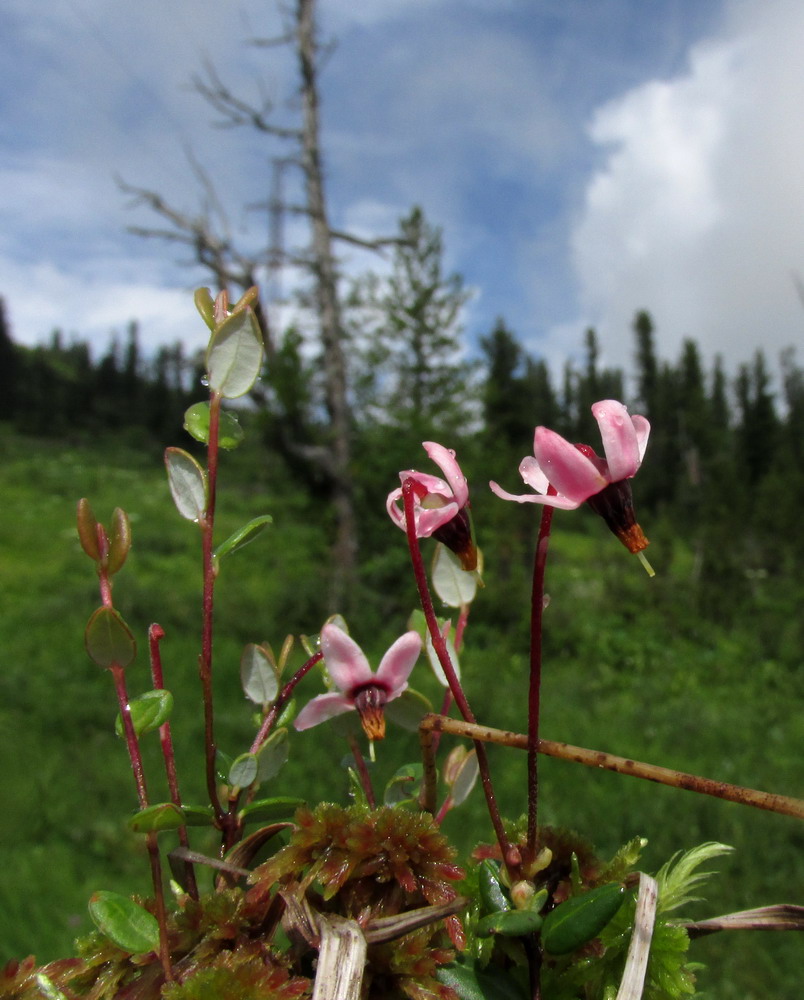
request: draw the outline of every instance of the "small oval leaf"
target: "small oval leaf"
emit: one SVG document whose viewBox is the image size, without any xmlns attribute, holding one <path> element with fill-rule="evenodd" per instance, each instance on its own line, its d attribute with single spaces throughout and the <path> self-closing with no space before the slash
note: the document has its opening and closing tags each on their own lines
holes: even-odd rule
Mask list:
<svg viewBox="0 0 804 1000">
<path fill-rule="evenodd" d="M 276 776 L 288 759 L 289 751 L 288 730 L 283 728 L 275 730 L 261 747 L 257 754 L 257 773 L 256 780 L 260 783 L 267 781 Z"/>
<path fill-rule="evenodd" d="M 232 553 L 250 543 L 264 528 L 268 524 L 272 523 L 272 517 L 268 515 L 262 515 L 253 519 L 232 534 L 215 550 L 214 557 L 219 560 L 224 556 Z"/>
<path fill-rule="evenodd" d="M 151 805 L 135 813 L 128 821 L 128 825 L 134 832 L 141 833 L 155 832 L 176 829 L 186 825 L 184 812 L 172 802 Z"/>
<path fill-rule="evenodd" d="M 210 826 L 214 821 L 214 813 L 210 805 L 188 805 L 183 803 L 181 807 L 185 817 L 185 825 L 190 826 Z"/>
<path fill-rule="evenodd" d="M 472 961 L 459 961 L 437 969 L 435 975 L 439 982 L 453 990 L 461 1000 L 521 1000 L 529 995 L 524 983 L 513 978 L 512 974 L 496 966 L 493 971 L 478 968 Z"/>
<path fill-rule="evenodd" d="M 257 779 L 258 765 L 257 755 L 250 753 L 245 753 L 238 756 L 233 762 L 229 770 L 228 781 L 230 785 L 242 788 L 247 788 Z"/>
<path fill-rule="evenodd" d="M 144 693 L 129 701 L 129 708 L 135 733 L 139 736 L 158 728 L 169 718 L 173 707 L 173 698 L 171 693 L 164 689 L 155 689 Z M 115 732 L 120 737 L 124 737 L 124 730 L 122 716 L 118 713 L 115 723 Z"/>
<path fill-rule="evenodd" d="M 474 599 L 477 589 L 477 572 L 464 570 L 457 556 L 442 543 L 438 543 L 433 561 L 431 577 L 434 590 L 445 605 L 458 608 L 471 603 Z"/>
<path fill-rule="evenodd" d="M 385 786 L 383 801 L 386 806 L 396 806 L 403 802 L 410 802 L 418 795 L 423 772 L 423 767 L 421 763 L 413 763 L 400 766 Z"/>
<path fill-rule="evenodd" d="M 206 362 L 210 389 L 225 398 L 238 398 L 249 391 L 258 377 L 262 365 L 263 345 L 260 329 L 252 310 L 247 308 L 235 311 L 214 332 L 207 351 Z"/>
<path fill-rule="evenodd" d="M 448 682 L 432 641 L 430 634 L 428 630 L 425 636 L 425 651 L 430 665 L 438 680 L 444 687 L 448 687 Z M 460 679 L 460 666 L 458 656 L 450 633 L 446 640 L 446 647 L 448 656 L 453 669 L 458 679 Z M 439 620 L 439 627 L 443 630 L 443 625 Z"/>
<path fill-rule="evenodd" d="M 578 896 L 573 897 L 560 904 L 545 917 L 542 935 L 542 942 L 545 949 L 553 955 L 567 954 L 596 937 L 610 921 L 620 908 L 625 898 L 623 886 L 618 883 L 610 883 L 598 887 Z"/>
<path fill-rule="evenodd" d="M 184 427 L 191 436 L 203 444 L 208 444 L 209 438 L 210 410 L 208 401 L 203 401 L 192 405 L 185 411 L 184 420 Z M 244 432 L 236 416 L 233 413 L 220 409 L 219 416 L 218 445 L 225 450 L 232 450 L 241 444 L 245 436 Z"/>
<path fill-rule="evenodd" d="M 433 707 L 430 701 L 422 694 L 414 689 L 408 688 L 397 698 L 385 705 L 384 711 L 387 718 L 395 724 L 411 732 L 417 732 L 422 719 L 427 714 L 433 711 Z"/>
<path fill-rule="evenodd" d="M 103 605 L 93 613 L 88 622 L 85 632 L 85 644 L 88 655 L 98 666 L 107 669 L 113 666 L 126 667 L 133 661 L 136 655 L 136 643 L 130 630 L 117 611 Z"/>
<path fill-rule="evenodd" d="M 472 749 L 464 757 L 457 769 L 457 773 L 451 785 L 450 792 L 454 806 L 458 806 L 464 802 L 474 787 L 479 774 L 479 768 L 476 751 Z"/>
<path fill-rule="evenodd" d="M 199 287 L 194 294 L 194 303 L 199 313 L 210 330 L 214 330 L 215 326 L 214 309 L 214 304 L 210 290 L 206 287 Z"/>
<path fill-rule="evenodd" d="M 299 807 L 303 805 L 305 800 L 292 797 L 272 797 L 253 802 L 242 809 L 240 813 L 248 822 L 261 821 L 272 821 L 292 815 Z"/>
<path fill-rule="evenodd" d="M 197 461 L 184 450 L 170 446 L 165 451 L 165 460 L 171 493 L 179 513 L 188 520 L 197 522 L 203 517 L 208 501 L 208 490 L 206 474 Z"/>
<path fill-rule="evenodd" d="M 157 950 L 159 946 L 159 927 L 156 918 L 141 906 L 125 896 L 110 891 L 99 891 L 94 893 L 90 899 L 88 908 L 93 921 L 101 932 L 120 948 L 133 954 L 140 954 Z"/>
<path fill-rule="evenodd" d="M 490 859 L 486 859 L 481 862 L 478 872 L 478 887 L 482 910 L 484 914 L 493 914 L 511 909 L 511 902 L 501 883 L 499 866 Z"/>
<path fill-rule="evenodd" d="M 98 523 L 86 498 L 81 498 L 78 503 L 77 510 L 77 527 L 80 543 L 85 553 L 97 563 L 100 559 L 100 554 L 97 531 Z"/>
<path fill-rule="evenodd" d="M 125 511 L 118 507 L 113 511 L 109 543 L 107 569 L 110 576 L 116 573 L 123 567 L 131 546 L 131 532 L 129 518 Z"/>
<path fill-rule="evenodd" d="M 276 698 L 279 688 L 277 673 L 269 653 L 264 647 L 252 643 L 246 646 L 241 657 L 240 668 L 241 683 L 246 697 L 255 704 L 264 705 L 271 703 Z"/>
<path fill-rule="evenodd" d="M 488 937 L 494 935 L 517 937 L 535 932 L 542 926 L 543 918 L 536 912 L 529 910 L 515 910 L 511 909 L 487 915 L 479 920 L 475 931 L 479 937 Z"/>
</svg>

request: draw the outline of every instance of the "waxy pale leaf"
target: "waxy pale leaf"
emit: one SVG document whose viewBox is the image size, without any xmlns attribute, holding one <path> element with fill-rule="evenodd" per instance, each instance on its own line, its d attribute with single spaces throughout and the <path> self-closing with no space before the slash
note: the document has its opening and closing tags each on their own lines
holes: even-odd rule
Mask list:
<svg viewBox="0 0 804 1000">
<path fill-rule="evenodd" d="M 262 363 L 263 347 L 262 336 L 256 319 L 251 309 L 239 309 L 226 319 L 215 331 L 208 347 L 206 361 L 210 389 L 224 398 L 238 398 L 249 391 L 258 377 Z"/>
<path fill-rule="evenodd" d="M 199 313 L 210 330 L 214 331 L 215 327 L 214 306 L 214 302 L 209 288 L 205 287 L 201 287 L 196 290 L 194 294 L 194 303 Z"/>
<path fill-rule="evenodd" d="M 457 608 L 471 603 L 476 595 L 477 587 L 477 572 L 464 570 L 458 557 L 443 544 L 439 542 L 434 556 L 432 570 L 432 585 L 438 596 L 445 605 Z"/>
<path fill-rule="evenodd" d="M 136 643 L 130 630 L 118 612 L 111 608 L 103 606 L 95 611 L 90 618 L 85 631 L 85 644 L 88 655 L 99 666 L 106 669 L 115 666 L 126 668 L 136 657 Z"/>
<path fill-rule="evenodd" d="M 210 416 L 209 401 L 202 401 L 192 405 L 185 411 L 184 420 L 184 427 L 191 436 L 203 444 L 208 444 L 209 438 Z M 245 435 L 236 415 L 220 408 L 219 412 L 218 445 L 225 450 L 231 450 L 237 447 L 244 439 Z"/>
<path fill-rule="evenodd" d="M 159 928 L 156 918 L 141 906 L 127 897 L 108 891 L 98 891 L 93 894 L 89 902 L 89 914 L 100 931 L 115 944 L 122 949 L 133 954 L 140 954 L 158 950 L 159 945 Z"/>
<path fill-rule="evenodd" d="M 252 643 L 246 646 L 241 657 L 240 668 L 241 683 L 247 698 L 256 704 L 261 705 L 269 704 L 276 698 L 279 688 L 279 683 L 276 669 L 269 653 L 264 647 Z"/>
<path fill-rule="evenodd" d="M 444 687 L 448 687 L 448 682 L 430 635 L 429 629 L 425 636 L 425 651 L 429 662 L 438 680 Z M 460 679 L 460 665 L 457 653 L 450 635 L 446 640 L 446 647 L 450 662 L 455 673 L 458 679 Z M 440 620 L 438 625 L 441 626 Z"/>
<path fill-rule="evenodd" d="M 451 759 L 454 753 L 452 772 L 449 776 L 450 795 L 453 801 L 453 805 L 457 806 L 465 801 L 475 784 L 479 774 L 476 750 L 468 750 L 464 747 L 456 747 L 450 754 Z"/>
<path fill-rule="evenodd" d="M 417 732 L 422 719 L 427 714 L 433 711 L 432 703 L 422 694 L 414 689 L 408 688 L 398 697 L 384 706 L 385 715 L 392 722 L 411 732 Z"/>
<path fill-rule="evenodd" d="M 270 780 L 278 773 L 287 761 L 289 752 L 288 730 L 283 728 L 275 730 L 261 747 L 256 755 L 258 768 L 256 780 L 260 783 Z"/>
<path fill-rule="evenodd" d="M 177 829 L 186 824 L 184 811 L 171 802 L 151 805 L 135 813 L 128 821 L 128 825 L 134 832 L 143 833 Z"/>
<path fill-rule="evenodd" d="M 238 529 L 231 535 L 215 550 L 214 557 L 217 560 L 242 548 L 256 538 L 268 524 L 272 523 L 272 517 L 268 515 L 262 515 L 253 519 L 245 525 Z"/>
<path fill-rule="evenodd" d="M 178 448 L 170 447 L 165 450 L 165 460 L 171 493 L 179 513 L 188 520 L 198 522 L 204 515 L 208 501 L 208 488 L 206 474 L 198 462 L 187 452 Z"/>
<path fill-rule="evenodd" d="M 244 788 L 248 787 L 256 780 L 258 772 L 258 760 L 256 755 L 251 753 L 245 753 L 238 756 L 233 762 L 229 770 L 228 783 L 233 786 Z"/>
<path fill-rule="evenodd" d="M 173 706 L 173 695 L 165 689 L 158 689 L 145 692 L 129 702 L 129 709 L 135 733 L 139 736 L 159 728 L 170 716 Z M 122 716 L 118 713 L 115 723 L 115 732 L 120 737 L 124 737 L 124 730 Z"/>
</svg>

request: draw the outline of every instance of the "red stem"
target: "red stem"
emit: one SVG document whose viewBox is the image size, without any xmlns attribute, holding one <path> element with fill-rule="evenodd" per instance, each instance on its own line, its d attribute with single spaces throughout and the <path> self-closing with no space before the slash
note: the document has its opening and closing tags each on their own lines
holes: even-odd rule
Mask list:
<svg viewBox="0 0 804 1000">
<path fill-rule="evenodd" d="M 376 801 L 370 775 L 367 764 L 358 744 L 357 740 L 353 734 L 349 734 L 348 741 L 355 761 L 357 772 L 370 809 L 376 809 Z"/>
<path fill-rule="evenodd" d="M 267 738 L 276 720 L 288 702 L 295 687 L 314 665 L 320 662 L 323 658 L 323 652 L 319 650 L 295 673 L 283 688 L 266 716 L 258 733 L 254 740 L 249 752 L 255 755 Z"/>
<path fill-rule="evenodd" d="M 180 809 L 182 805 L 177 774 L 170 722 L 168 720 L 160 726 L 159 733 L 162 752 L 171 800 Z M 164 679 L 159 644 L 165 634 L 161 626 L 155 623 L 150 626 L 148 634 L 149 644 L 149 654 L 153 684 L 155 689 L 164 690 Z M 190 896 L 196 901 L 199 897 L 198 888 L 192 863 L 185 860 L 185 885 Z M 177 830 L 180 844 L 189 850 L 189 841 L 186 825 Z"/>
<path fill-rule="evenodd" d="M 475 719 L 452 664 L 444 638 L 439 628 L 428 586 L 427 577 L 415 528 L 415 482 L 409 478 L 402 484 L 402 491 L 406 524 L 406 532 L 413 569 L 420 600 L 433 646 L 459 710 L 466 722 L 474 723 Z M 519 859 L 505 833 L 497 804 L 490 773 L 485 747 L 481 741 L 475 741 L 479 770 L 490 817 L 506 866 L 510 869 L 518 867 Z"/>
<path fill-rule="evenodd" d="M 534 561 L 531 607 L 530 651 L 530 676 L 528 702 L 528 748 L 527 752 L 528 798 L 527 861 L 534 861 L 538 848 L 538 759 L 540 712 L 540 695 L 542 668 L 542 630 L 544 603 L 544 581 L 551 525 L 554 508 L 546 505 L 543 507 Z M 555 489 L 551 486 L 547 494 L 555 494 Z"/>
<path fill-rule="evenodd" d="M 221 398 L 217 392 L 212 392 L 210 399 L 210 412 L 207 471 L 208 501 L 200 526 L 202 530 L 203 596 L 202 647 L 199 659 L 199 674 L 202 687 L 204 712 L 206 779 L 208 794 L 218 822 L 223 828 L 226 820 L 217 792 L 216 769 L 216 747 L 214 737 L 214 722 L 212 684 L 213 626 L 214 585 L 216 574 L 213 557 L 213 535 L 216 499 L 219 426 Z"/>
</svg>

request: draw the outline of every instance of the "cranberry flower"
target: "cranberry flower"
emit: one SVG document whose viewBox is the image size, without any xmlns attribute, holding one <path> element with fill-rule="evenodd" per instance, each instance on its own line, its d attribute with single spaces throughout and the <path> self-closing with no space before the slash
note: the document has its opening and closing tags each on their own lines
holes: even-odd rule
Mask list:
<svg viewBox="0 0 804 1000">
<path fill-rule="evenodd" d="M 327 669 L 339 690 L 317 696 L 302 709 L 294 723 L 296 730 L 304 730 L 353 709 L 358 711 L 364 731 L 370 740 L 383 740 L 385 733 L 384 705 L 397 697 L 408 687 L 407 680 L 420 654 L 422 643 L 420 635 L 414 631 L 408 632 L 394 642 L 382 658 L 376 674 L 372 673 L 367 660 L 359 646 L 341 629 L 333 624 L 326 624 L 321 633 L 321 647 Z"/>
<path fill-rule="evenodd" d="M 605 457 L 601 459 L 588 444 L 572 444 L 550 429 L 540 426 L 536 428 L 534 438 L 534 457 L 525 457 L 518 468 L 523 479 L 537 494 L 514 495 L 504 490 L 495 482 L 490 483 L 491 490 L 501 498 L 518 502 L 534 502 L 564 509 L 574 509 L 586 502 L 605 519 L 607 524 L 632 553 L 638 553 L 649 544 L 635 519 L 629 479 L 633 477 L 639 468 L 646 449 L 650 428 L 649 422 L 643 416 L 629 416 L 626 407 L 616 400 L 602 400 L 592 405 L 591 409 L 600 429 Z"/>
<path fill-rule="evenodd" d="M 468 508 L 469 496 L 467 481 L 456 460 L 454 451 L 434 442 L 422 442 L 427 454 L 440 468 L 445 478 L 410 470 L 399 472 L 402 484 L 412 479 L 415 498 L 414 517 L 416 538 L 435 537 L 458 555 L 465 570 L 474 570 L 477 566 L 477 552 L 474 545 Z M 387 496 L 386 507 L 391 519 L 403 530 L 407 530 L 402 489 L 398 487 Z"/>
</svg>

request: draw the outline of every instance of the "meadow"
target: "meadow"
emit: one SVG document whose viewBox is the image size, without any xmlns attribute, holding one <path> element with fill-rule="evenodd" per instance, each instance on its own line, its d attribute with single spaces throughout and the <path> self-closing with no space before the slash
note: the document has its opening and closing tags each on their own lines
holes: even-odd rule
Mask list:
<svg viewBox="0 0 804 1000">
<path fill-rule="evenodd" d="M 149 687 L 144 647 L 146 627 L 156 619 L 167 634 L 162 648 L 167 682 L 177 701 L 173 719 L 184 800 L 203 802 L 202 729 L 197 674 L 200 581 L 198 544 L 192 525 L 178 517 L 170 500 L 160 448 L 29 439 L 5 430 L 1 435 L 3 517 L 0 521 L 0 844 L 5 869 L 0 884 L 0 962 L 35 952 L 40 962 L 71 953 L 73 939 L 90 928 L 85 901 L 96 888 L 148 893 L 147 867 L 141 844 L 124 823 L 137 804 L 123 745 L 114 735 L 115 700 L 110 679 L 89 661 L 83 647 L 83 626 L 99 602 L 93 566 L 80 549 L 74 523 L 76 501 L 85 495 L 103 522 L 121 505 L 131 517 L 135 546 L 115 586 L 115 603 L 138 637 L 141 653 L 129 673 L 132 694 Z M 693 553 L 667 522 L 648 525 L 657 577 L 651 581 L 597 521 L 557 516 L 549 567 L 542 736 L 770 791 L 801 797 L 801 749 L 804 744 L 804 677 L 800 653 L 792 642 L 765 643 L 767 631 L 778 632 L 780 601 L 795 616 L 799 597 L 790 581 L 757 580 L 752 602 L 737 622 L 704 618 L 695 604 Z M 691 915 L 698 917 L 779 902 L 804 903 L 804 826 L 788 818 L 543 757 L 541 769 L 543 821 L 575 827 L 607 854 L 637 834 L 648 838 L 644 866 L 654 871 L 673 853 L 710 839 L 733 845 Z M 309 502 L 247 452 L 224 458 L 220 506 L 220 536 L 252 517 L 270 512 L 275 524 L 222 571 L 217 604 L 216 687 L 219 745 L 231 754 L 246 748 L 253 733 L 252 718 L 238 681 L 239 653 L 246 642 L 268 640 L 277 649 L 287 633 L 317 633 L 322 623 L 322 569 L 326 556 L 324 528 Z M 477 598 L 462 660 L 464 683 L 479 719 L 491 725 L 523 732 L 528 633 L 524 615 L 495 615 L 495 549 L 486 547 L 487 591 Z M 801 996 L 801 938 L 794 933 L 709 937 L 693 944 L 694 957 L 708 965 L 700 980 L 706 995 L 719 1000 L 792 1000 Z M 290 763 L 277 779 L 276 793 L 347 801 L 347 778 L 336 767 L 345 751 L 328 726 L 294 738 Z M 372 600 L 367 578 L 364 622 L 358 613 L 349 620 L 354 637 L 375 657 L 403 630 L 414 600 L 413 585 L 392 610 Z M 514 818 L 524 810 L 525 754 L 492 747 L 491 764 L 504 814 Z M 479 792 L 446 820 L 445 829 L 464 852 L 491 835 Z M 394 733 L 378 753 L 378 781 L 418 755 L 415 735 Z M 389 523 L 382 570 L 398 562 L 397 576 L 406 574 L 404 537 Z M 436 683 L 420 665 L 413 683 L 438 702 Z M 154 799 L 160 798 L 159 762 L 152 744 L 148 761 Z M 215 849 L 194 832 L 193 847 Z M 504 580 L 507 595 L 520 582 Z M 301 697 L 317 693 L 311 680 Z M 382 518 L 384 493 L 375 499 Z"/>
</svg>

